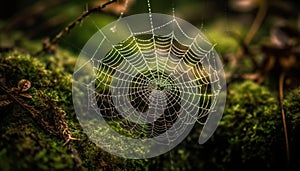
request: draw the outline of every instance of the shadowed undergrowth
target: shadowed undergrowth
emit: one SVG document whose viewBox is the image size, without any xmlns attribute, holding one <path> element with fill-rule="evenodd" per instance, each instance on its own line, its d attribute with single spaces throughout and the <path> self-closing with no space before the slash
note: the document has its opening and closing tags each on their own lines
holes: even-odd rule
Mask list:
<svg viewBox="0 0 300 171">
<path fill-rule="evenodd" d="M 1 137 L 0 146 L 0 170 L 16 170 L 33 169 L 46 170 L 50 169 L 61 170 L 87 169 L 104 170 L 125 170 L 129 168 L 136 170 L 158 169 L 167 170 L 211 169 L 230 170 L 265 168 L 265 170 L 285 167 L 284 148 L 284 143 L 280 113 L 278 109 L 278 101 L 272 92 L 265 87 L 254 83 L 250 81 L 233 83 L 228 87 L 229 91 L 224 115 L 214 136 L 204 145 L 197 144 L 197 140 L 200 133 L 197 125 L 191 133 L 178 147 L 166 154 L 152 159 L 142 160 L 128 160 L 113 156 L 103 151 L 92 143 L 83 132 L 76 118 L 72 104 L 71 85 L 72 81 L 71 76 L 76 57 L 62 49 L 55 55 L 43 55 L 36 57 L 17 51 L 0 54 L 0 62 L 1 84 L 7 88 L 15 87 L 20 79 L 27 79 L 31 81 L 32 86 L 28 91 L 32 99 L 23 98 L 24 103 L 38 111 L 38 117 L 34 117 L 21 105 L 15 102 L 0 108 Z M 296 143 L 300 141 L 297 137 L 299 130 L 299 99 L 299 90 L 296 89 L 288 94 L 285 103 L 290 131 L 292 149 L 297 150 Z M 71 140 L 65 145 L 67 139 L 60 127 L 63 122 L 67 123 L 62 128 L 67 128 L 71 137 L 81 140 Z M 294 156 L 293 160 L 296 161 L 296 151 L 293 151 Z M 42 121 L 48 124 L 39 123 Z"/>
</svg>

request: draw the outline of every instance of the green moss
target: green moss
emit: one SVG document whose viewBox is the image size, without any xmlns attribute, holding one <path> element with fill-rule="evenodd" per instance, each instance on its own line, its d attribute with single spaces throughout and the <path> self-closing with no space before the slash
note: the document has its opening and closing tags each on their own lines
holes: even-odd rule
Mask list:
<svg viewBox="0 0 300 171">
<path fill-rule="evenodd" d="M 73 145 L 77 150 L 84 166 L 88 170 L 125 170 L 129 168 L 133 170 L 217 170 L 238 170 L 283 168 L 285 158 L 285 150 L 283 130 L 279 105 L 278 97 L 266 87 L 248 81 L 240 83 L 234 83 L 229 86 L 226 106 L 223 117 L 213 137 L 203 145 L 199 145 L 197 141 L 201 130 L 201 125 L 197 125 L 180 145 L 164 155 L 152 159 L 138 160 L 132 160 L 120 158 L 105 152 L 88 139 L 77 120 L 73 108 L 71 91 L 72 87 L 72 72 L 76 57 L 67 51 L 59 50 L 56 55 L 45 55 L 34 57 L 17 51 L 0 54 L 0 77 L 5 77 L 8 87 L 16 86 L 20 79 L 25 78 L 32 82 L 32 88 L 27 92 L 34 97 L 30 99 L 23 99 L 40 111 L 45 119 L 52 119 L 45 111 L 45 97 L 50 99 L 65 112 L 68 125 L 73 137 L 79 137 L 81 141 L 73 141 Z M 46 170 L 75 170 L 75 163 L 67 147 L 63 146 L 64 140 L 48 133 L 22 108 L 17 103 L 0 108 L 0 170 L 27 170 L 31 169 Z M 290 134 L 292 152 L 295 159 L 300 150 L 297 146 L 300 142 L 298 137 L 300 118 L 300 88 L 287 93 L 284 103 Z M 116 124 L 115 129 L 120 129 Z"/>
<path fill-rule="evenodd" d="M 0 166 L 1 170 L 32 170 L 36 169 L 41 170 L 47 170 L 51 169 L 56 170 L 68 170 L 75 169 L 72 157 L 68 153 L 66 148 L 62 146 L 63 142 L 62 141 L 45 133 L 41 128 L 36 125 L 34 120 L 21 108 L 19 106 L 15 105 L 12 112 L 8 115 L 1 119 L 1 127 L 0 131 L 1 135 L 0 139 L 0 149 L 5 149 L 0 156 Z"/>
<path fill-rule="evenodd" d="M 279 110 L 277 97 L 265 87 L 249 81 L 242 83 L 237 83 L 230 86 L 229 89 L 226 107 L 223 117 L 215 134 L 214 139 L 215 143 L 222 143 L 214 152 L 216 159 L 214 160 L 222 163 L 223 167 L 234 169 L 267 169 L 279 167 L 284 167 L 284 162 L 279 164 L 280 159 L 284 160 L 284 137 L 282 129 L 281 117 L 280 110 Z"/>
<path fill-rule="evenodd" d="M 6 153 L 2 157 L 3 161 L 7 161 L 0 164 L 0 168 L 4 167 L 5 169 L 14 170 L 34 169 L 43 170 L 55 169 L 56 170 L 66 170 L 75 169 L 72 156 L 68 152 L 67 148 L 63 146 L 63 140 L 53 136 L 43 130 L 43 128 L 32 119 L 27 111 L 15 103 L 10 107 L 1 108 L 1 111 L 5 111 L 5 115 L 1 119 L 1 139 L 0 148 L 6 149 Z M 6 81 L 7 87 L 16 87 L 19 80 L 24 78 L 30 80 L 32 84 L 32 88 L 27 92 L 33 96 L 33 99 L 26 99 L 27 103 L 32 105 L 41 111 L 44 99 L 40 98 L 43 94 L 44 95 L 58 102 L 64 106 L 69 105 L 70 96 L 67 92 L 71 90 L 71 75 L 60 70 L 55 71 L 47 69 L 47 66 L 37 58 L 34 58 L 27 54 L 23 54 L 16 51 L 11 53 L 0 54 L 0 64 L 1 62 L 0 72 Z M 45 115 L 42 111 L 41 114 Z"/>
<path fill-rule="evenodd" d="M 293 131 L 299 129 L 300 117 L 300 87 L 299 87 L 287 93 L 287 94 L 284 98 L 284 107 L 286 111 L 287 116 L 290 123 L 291 128 Z"/>
<path fill-rule="evenodd" d="M 61 50 L 55 55 L 45 55 L 34 57 L 17 51 L 0 54 L 0 76 L 6 80 L 7 87 L 15 87 L 20 79 L 27 79 L 32 82 L 32 86 L 28 93 L 32 95 L 33 99 L 23 99 L 29 104 L 40 111 L 41 115 L 49 124 L 53 124 L 53 118 L 51 112 L 47 110 L 47 99 L 51 99 L 54 105 L 62 109 L 66 114 L 66 120 L 73 137 L 80 137 L 81 141 L 73 141 L 73 145 L 77 150 L 85 168 L 89 170 L 123 170 L 127 168 L 132 168 L 135 170 L 144 170 L 148 164 L 147 160 L 128 160 L 116 157 L 103 151 L 89 140 L 83 132 L 76 118 L 73 107 L 72 100 L 72 72 L 76 59 L 72 54 L 66 51 Z M 72 170 L 76 169 L 74 160 L 67 146 L 63 146 L 64 140 L 59 137 L 50 134 L 39 124 L 34 120 L 28 112 L 15 103 L 9 106 L 0 108 L 1 115 L 0 120 L 1 129 L 0 144 L 0 170 L 31 170 L 35 169 L 42 170 Z"/>
<path fill-rule="evenodd" d="M 294 169 L 295 167 L 295 170 L 300 170 L 299 162 L 300 146 L 299 148 L 300 140 L 300 91 L 300 87 L 285 93 L 287 94 L 284 98 L 284 109 L 286 113 L 287 117 L 288 130 L 290 143 L 291 160 L 291 164 Z"/>
<path fill-rule="evenodd" d="M 210 139 L 203 145 L 198 145 L 198 139 L 201 132 L 201 125 L 196 125 L 187 138 L 182 143 L 169 153 L 162 156 L 155 169 L 162 168 L 166 171 L 171 162 L 175 168 L 171 170 L 251 170 L 255 169 L 260 170 L 268 170 L 285 167 L 285 148 L 283 130 L 278 100 L 275 94 L 271 92 L 268 88 L 249 81 L 231 84 L 228 88 L 227 100 L 225 110 L 222 118 L 216 131 Z"/>
</svg>

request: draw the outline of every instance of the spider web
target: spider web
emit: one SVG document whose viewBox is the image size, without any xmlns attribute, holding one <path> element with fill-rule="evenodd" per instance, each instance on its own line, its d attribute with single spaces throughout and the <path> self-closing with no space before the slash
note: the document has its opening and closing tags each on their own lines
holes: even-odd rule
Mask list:
<svg viewBox="0 0 300 171">
<path fill-rule="evenodd" d="M 213 132 L 222 114 L 225 101 L 224 90 L 225 85 L 224 74 L 219 58 L 212 45 L 198 29 L 183 20 L 169 15 L 151 13 L 131 16 L 123 18 L 99 30 L 88 42 L 83 49 L 75 68 L 73 90 L 73 99 L 75 106 L 75 110 L 81 124 L 91 139 L 106 150 L 114 154 L 130 158 L 147 158 L 161 154 L 173 148 L 186 137 L 196 122 L 204 125 L 199 142 L 205 142 Z M 100 129 L 103 135 L 94 130 Z M 133 150 L 127 151 L 132 148 L 141 150 Z M 111 147 L 112 142 L 116 147 Z"/>
</svg>

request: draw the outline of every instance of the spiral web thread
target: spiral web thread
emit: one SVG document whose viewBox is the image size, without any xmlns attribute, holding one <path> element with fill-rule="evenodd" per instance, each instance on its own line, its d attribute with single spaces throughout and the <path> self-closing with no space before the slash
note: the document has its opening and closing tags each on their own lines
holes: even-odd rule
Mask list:
<svg viewBox="0 0 300 171">
<path fill-rule="evenodd" d="M 207 116 L 214 107 L 215 101 L 219 91 L 211 89 L 211 85 L 219 82 L 218 72 L 214 69 L 218 66 L 213 66 L 216 56 L 213 50 L 214 46 L 206 46 L 206 49 L 201 47 L 200 42 L 211 45 L 199 33 L 196 37 L 191 37 L 183 31 L 175 17 L 174 19 L 155 28 L 151 22 L 151 29 L 143 32 L 134 32 L 129 28 L 131 35 L 124 40 L 112 46 L 112 48 L 105 56 L 100 58 L 94 54 L 89 61 L 93 66 L 93 71 L 96 79 L 92 81 L 95 87 L 89 87 L 89 97 L 96 97 L 96 103 L 91 98 L 88 105 L 95 110 L 111 125 L 117 125 L 122 128 L 122 131 L 115 129 L 124 135 L 139 139 L 152 138 L 165 133 L 169 142 L 175 141 L 177 137 L 181 135 L 188 126 L 192 125 L 196 122 L 203 124 Z M 187 39 L 192 40 L 190 44 L 183 43 L 177 38 L 173 31 L 165 35 L 156 35 L 154 32 L 170 25 L 176 27 Z M 100 30 L 104 37 L 97 49 L 103 46 L 103 42 L 110 39 Z M 177 122 L 178 125 L 172 132 L 166 132 Z M 166 143 L 164 140 L 159 143 Z"/>
<path fill-rule="evenodd" d="M 139 159 L 153 157 L 164 153 L 170 150 L 180 143 L 188 134 L 196 123 L 204 125 L 198 140 L 201 145 L 213 134 L 222 115 L 226 97 L 226 86 L 222 66 L 218 56 L 214 49 L 214 45 L 210 44 L 205 37 L 197 28 L 183 20 L 170 15 L 151 13 L 150 9 L 148 14 L 139 14 L 122 18 L 100 29 L 90 39 L 83 48 L 77 60 L 73 76 L 72 94 L 75 112 L 83 129 L 92 141 L 108 152 L 122 157 Z"/>
</svg>

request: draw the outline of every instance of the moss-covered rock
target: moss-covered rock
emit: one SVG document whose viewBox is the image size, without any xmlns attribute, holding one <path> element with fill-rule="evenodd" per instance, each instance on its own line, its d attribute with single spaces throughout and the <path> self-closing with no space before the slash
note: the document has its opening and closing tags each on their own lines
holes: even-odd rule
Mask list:
<svg viewBox="0 0 300 171">
<path fill-rule="evenodd" d="M 14 102 L 13 104 L 0 108 L 1 114 L 0 120 L 1 124 L 1 135 L 0 139 L 1 159 L 0 166 L 1 170 L 31 170 L 35 169 L 42 170 L 47 170 L 51 169 L 58 170 L 68 170 L 75 169 L 75 164 L 67 148 L 63 146 L 64 140 L 59 137 L 50 134 L 33 118 L 25 108 L 21 107 L 18 103 Z M 0 70 L 2 80 L 1 84 L 8 88 L 15 87 L 20 79 L 26 79 L 30 81 L 33 87 L 27 92 L 34 97 L 31 99 L 24 99 L 25 103 L 32 106 L 40 111 L 41 117 L 44 117 L 47 122 L 52 122 L 45 117 L 51 114 L 43 110 L 44 100 L 40 97 L 45 96 L 57 102 L 63 107 L 70 105 L 71 75 L 63 70 L 64 69 L 51 70 L 38 58 L 34 58 L 27 54 L 15 51 L 16 52 L 4 53 L 0 54 L 0 61 L 1 65 Z"/>
<path fill-rule="evenodd" d="M 65 120 L 73 137 L 78 137 L 81 141 L 72 141 L 72 145 L 77 152 L 84 168 L 88 170 L 131 170 L 197 170 L 240 170 L 285 168 L 285 145 L 278 97 L 268 88 L 249 81 L 232 83 L 228 88 L 227 102 L 223 117 L 213 137 L 202 146 L 197 143 L 201 129 L 201 125 L 196 125 L 187 138 L 178 146 L 169 152 L 156 158 L 141 160 L 132 160 L 116 157 L 102 150 L 88 139 L 77 120 L 73 109 L 71 89 L 72 79 L 72 70 L 77 58 L 70 53 L 61 49 L 54 55 L 43 55 L 36 57 L 16 51 L 0 54 L 0 66 L 1 84 L 8 88 L 17 86 L 18 81 L 24 78 L 31 81 L 32 86 L 28 93 L 34 97 L 30 99 L 24 99 L 25 103 L 33 107 L 40 112 L 41 117 L 51 125 L 55 126 L 53 114 L 50 109 L 53 105 L 63 112 Z M 68 146 L 64 146 L 65 140 L 60 136 L 54 135 L 49 132 L 21 106 L 17 102 L 4 107 L 0 107 L 0 170 L 78 170 L 78 164 Z M 296 89 L 286 95 L 284 105 L 287 116 L 293 163 L 297 163 L 297 159 L 299 139 L 300 89 Z"/>
<path fill-rule="evenodd" d="M 213 140 L 213 141 L 221 146 L 213 150 L 218 162 L 223 163 L 226 168 L 238 170 L 267 169 L 285 166 L 285 162 L 281 163 L 277 161 L 285 161 L 283 126 L 282 127 L 281 117 L 278 100 L 276 96 L 266 87 L 254 83 L 249 81 L 242 83 L 236 83 L 227 88 L 229 89 L 226 107 L 224 114 Z"/>
<path fill-rule="evenodd" d="M 1 126 L 0 130 L 1 136 L 0 147 L 1 151 L 0 158 L 0 169 L 5 171 L 6 170 L 50 170 L 69 170 L 76 169 L 73 160 L 68 151 L 63 145 L 63 141 L 55 137 L 45 133 L 39 126 L 37 126 L 34 119 L 30 118 L 28 114 L 20 107 L 15 104 L 10 113 L 6 113 L 7 116 L 1 117 Z"/>
<path fill-rule="evenodd" d="M 289 140 L 290 140 L 291 165 L 294 169 L 295 170 L 300 170 L 300 164 L 299 166 L 300 158 L 299 160 L 300 149 L 300 145 L 299 147 L 300 141 L 300 87 L 297 88 L 288 92 L 284 98 L 284 109 L 286 113 L 287 117 L 288 129 Z"/>
<path fill-rule="evenodd" d="M 77 170 L 82 167 L 78 167 L 78 161 L 76 162 L 73 152 L 68 147 L 68 145 L 64 146 L 65 140 L 63 137 L 56 134 L 51 134 L 51 131 L 47 131 L 51 126 L 57 127 L 57 115 L 62 114 L 58 119 L 66 119 L 60 122 L 66 122 L 69 130 L 73 137 L 77 137 L 82 140 L 72 142 L 74 149 L 78 151 L 78 157 L 82 162 L 83 169 L 92 170 L 125 170 L 129 168 L 136 170 L 144 170 L 148 164 L 148 160 L 128 160 L 113 156 L 103 151 L 90 141 L 83 132 L 76 118 L 72 103 L 72 96 L 71 92 L 72 86 L 72 70 L 75 63 L 76 59 L 71 53 L 61 50 L 59 50 L 56 55 L 43 55 L 36 57 L 16 51 L 7 53 L 0 53 L 0 66 L 1 84 L 7 88 L 16 87 L 19 79 L 26 79 L 30 81 L 32 86 L 27 93 L 31 95 L 33 99 L 24 99 L 24 102 L 37 110 L 40 118 L 49 124 L 49 128 L 40 123 L 41 119 L 37 120 L 23 107 L 15 102 L 9 105 L 0 107 L 0 135 L 0 170 Z M 6 93 L 0 92 L 3 96 Z M 54 128 L 59 132 L 59 128 Z M 52 110 L 58 110 L 58 113 Z"/>
<path fill-rule="evenodd" d="M 168 168 L 169 163 L 173 163 L 173 170 L 263 170 L 286 169 L 286 155 L 282 121 L 280 112 L 278 96 L 267 87 L 248 81 L 243 82 L 238 82 L 231 84 L 228 88 L 227 100 L 225 110 L 223 116 L 215 133 L 205 144 L 199 145 L 197 141 L 200 134 L 201 126 L 197 125 L 186 139 L 176 148 L 167 154 L 163 155 L 161 160 L 157 165 L 161 168 Z M 286 98 L 287 104 L 291 100 L 290 106 L 286 105 L 286 111 L 294 110 L 293 113 L 299 113 L 299 102 L 300 98 L 296 91 Z M 293 122 L 288 121 L 290 124 L 299 128 L 300 123 L 295 117 Z M 299 144 L 299 140 L 291 142 L 292 146 Z M 290 135 L 291 139 L 297 137 L 296 133 Z M 291 112 L 287 112 L 288 117 Z"/>
</svg>

